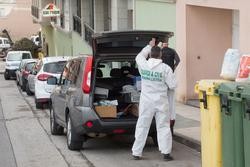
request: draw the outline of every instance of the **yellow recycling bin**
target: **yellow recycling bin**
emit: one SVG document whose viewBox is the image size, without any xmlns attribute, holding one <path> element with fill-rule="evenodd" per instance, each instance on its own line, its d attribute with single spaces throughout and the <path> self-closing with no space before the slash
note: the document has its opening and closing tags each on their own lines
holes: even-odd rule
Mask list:
<svg viewBox="0 0 250 167">
<path fill-rule="evenodd" d="M 222 165 L 222 159 L 221 130 L 221 114 L 220 99 L 218 95 L 216 93 L 216 88 L 222 83 L 227 81 L 224 80 L 200 80 L 195 86 L 195 92 L 199 94 L 200 105 L 201 117 L 201 147 L 202 163 L 202 167 L 221 167 Z"/>
</svg>

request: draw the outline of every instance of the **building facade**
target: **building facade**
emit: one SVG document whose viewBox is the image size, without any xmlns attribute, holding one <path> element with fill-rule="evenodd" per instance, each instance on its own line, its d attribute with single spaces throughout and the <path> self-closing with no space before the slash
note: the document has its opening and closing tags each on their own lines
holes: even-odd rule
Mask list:
<svg viewBox="0 0 250 167">
<path fill-rule="evenodd" d="M 176 18 L 177 22 L 176 37 L 176 44 L 177 50 L 181 58 L 181 63 L 177 70 L 179 84 L 177 92 L 177 99 L 181 101 L 187 101 L 193 99 L 197 99 L 197 96 L 194 92 L 194 88 L 196 81 L 203 79 L 219 79 L 223 58 L 225 53 L 228 48 L 237 48 L 243 53 L 249 53 L 250 49 L 249 45 L 250 35 L 248 32 L 250 28 L 250 18 L 249 11 L 250 1 L 242 0 L 199 0 L 178 0 L 176 3 Z"/>
<path fill-rule="evenodd" d="M 92 54 L 91 41 L 91 35 L 102 31 L 129 30 L 135 29 L 146 30 L 156 30 L 171 31 L 175 32 L 176 27 L 175 6 L 175 0 L 73 0 L 32 0 L 32 10 L 33 20 L 42 26 L 42 32 L 43 44 L 48 56 L 55 56 L 59 55 L 66 56 L 74 56 L 80 54 Z M 48 3 L 53 3 L 61 10 L 61 14 L 59 17 L 51 18 L 46 18 L 42 16 L 42 10 Z M 176 40 L 174 36 L 170 41 L 172 46 L 175 47 Z"/>
<path fill-rule="evenodd" d="M 33 23 L 32 19 L 30 5 L 31 7 L 31 0 L 0 0 L 0 31 L 6 29 L 9 33 L 13 41 L 19 40 L 20 39 L 24 37 L 30 38 L 31 35 L 36 34 L 37 34 L 40 28 L 40 25 L 34 24 Z"/>
</svg>

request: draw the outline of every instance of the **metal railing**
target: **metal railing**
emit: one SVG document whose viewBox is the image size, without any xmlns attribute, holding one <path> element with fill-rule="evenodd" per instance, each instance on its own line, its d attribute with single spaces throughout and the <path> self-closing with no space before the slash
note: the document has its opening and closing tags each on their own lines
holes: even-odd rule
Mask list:
<svg viewBox="0 0 250 167">
<path fill-rule="evenodd" d="M 82 30 L 81 18 L 77 16 L 73 16 L 73 30 L 81 35 L 82 35 L 82 31 L 81 28 Z"/>
<path fill-rule="evenodd" d="M 90 46 L 92 46 L 92 37 L 95 32 L 92 27 L 91 28 L 88 24 L 84 23 L 84 39 L 87 41 Z"/>
<path fill-rule="evenodd" d="M 39 11 L 38 7 L 34 6 L 31 6 L 31 12 L 32 16 L 37 17 L 35 18 L 39 19 Z"/>
</svg>

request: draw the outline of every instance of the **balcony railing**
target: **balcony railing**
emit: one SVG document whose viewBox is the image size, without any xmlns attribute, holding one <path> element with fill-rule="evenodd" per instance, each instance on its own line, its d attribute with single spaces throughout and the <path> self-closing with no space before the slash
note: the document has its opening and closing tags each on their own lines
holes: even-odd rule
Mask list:
<svg viewBox="0 0 250 167">
<path fill-rule="evenodd" d="M 32 16 L 37 17 L 35 18 L 39 19 L 39 11 L 38 7 L 34 6 L 31 6 L 31 12 Z"/>
<path fill-rule="evenodd" d="M 81 18 L 77 16 L 73 16 L 73 30 L 81 35 L 82 35 L 82 31 L 81 28 L 82 30 Z"/>
<path fill-rule="evenodd" d="M 93 27 L 91 27 L 87 24 L 85 22 L 84 26 L 84 30 L 85 34 L 84 32 L 85 36 L 84 34 L 84 39 L 87 41 L 90 46 L 92 46 L 92 35 L 96 32 L 91 28 Z"/>
</svg>

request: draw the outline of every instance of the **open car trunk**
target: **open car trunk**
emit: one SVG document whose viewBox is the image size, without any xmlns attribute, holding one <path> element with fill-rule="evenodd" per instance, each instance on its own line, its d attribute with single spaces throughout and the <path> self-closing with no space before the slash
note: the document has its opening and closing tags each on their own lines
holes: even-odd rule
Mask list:
<svg viewBox="0 0 250 167">
<path fill-rule="evenodd" d="M 125 32 L 108 32 L 95 35 L 93 39 L 94 66 L 93 71 L 93 90 L 94 92 L 93 103 L 95 110 L 99 116 L 103 119 L 138 119 L 139 100 L 141 91 L 141 80 L 137 65 L 135 61 L 136 55 L 140 52 L 142 48 L 146 46 L 152 38 L 156 38 L 158 42 L 160 41 L 167 42 L 169 37 L 173 36 L 173 33 L 169 32 L 155 31 L 129 31 Z"/>
<path fill-rule="evenodd" d="M 102 59 L 97 62 L 96 69 L 94 92 L 94 103 L 95 109 L 101 118 L 126 119 L 137 119 L 138 115 L 138 108 L 140 93 L 140 76 L 136 65 L 135 60 L 130 58 L 124 59 L 119 59 L 115 58 L 109 59 Z"/>
</svg>

